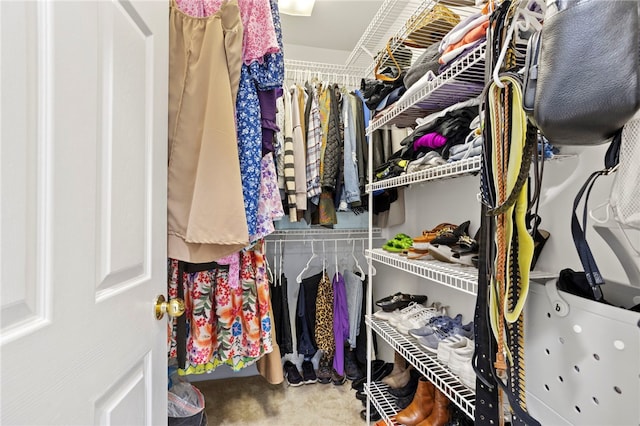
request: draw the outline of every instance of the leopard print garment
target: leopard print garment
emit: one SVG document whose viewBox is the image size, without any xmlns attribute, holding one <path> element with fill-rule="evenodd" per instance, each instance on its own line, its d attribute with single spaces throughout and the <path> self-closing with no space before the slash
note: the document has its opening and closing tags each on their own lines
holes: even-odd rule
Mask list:
<svg viewBox="0 0 640 426">
<path fill-rule="evenodd" d="M 331 282 L 325 271 L 319 285 L 316 300 L 316 313 L 315 336 L 318 349 L 323 351 L 325 357 L 329 359 L 333 358 L 335 351 L 335 343 L 333 331 L 333 290 Z"/>
</svg>

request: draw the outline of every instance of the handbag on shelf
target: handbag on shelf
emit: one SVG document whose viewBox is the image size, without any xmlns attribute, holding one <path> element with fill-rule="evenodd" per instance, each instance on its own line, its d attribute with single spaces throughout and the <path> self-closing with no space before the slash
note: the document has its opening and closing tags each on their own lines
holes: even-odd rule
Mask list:
<svg viewBox="0 0 640 426">
<path fill-rule="evenodd" d="M 460 22 L 460 16 L 441 4 L 436 4 L 435 6 L 409 18 L 405 26 L 409 34 L 401 40 L 394 36 L 388 40 L 385 48 L 376 55 L 376 63 L 374 71 L 376 79 L 384 81 L 394 81 L 398 79 L 402 71 L 410 67 L 412 62 L 412 51 L 408 48 L 427 48 L 433 44 L 437 43 L 452 29 Z M 386 68 L 391 68 L 393 75 L 380 71 Z"/>
<path fill-rule="evenodd" d="M 409 33 L 407 37 L 403 40 L 403 45 L 414 48 L 426 48 L 435 43 L 437 43 L 460 22 L 460 16 L 447 7 L 437 3 L 432 9 L 425 10 L 419 14 L 411 17 L 407 22 L 407 26 Z"/>
<path fill-rule="evenodd" d="M 524 109 L 528 112 L 530 119 L 554 145 L 595 145 L 604 143 L 629 120 L 640 107 L 639 30 L 639 2 L 622 0 L 556 0 L 547 7 L 542 30 L 531 37 L 529 41 L 525 71 Z"/>
<path fill-rule="evenodd" d="M 395 45 L 397 46 L 392 50 L 393 39 L 389 39 L 385 48 L 379 52 L 376 58 L 376 64 L 374 70 L 375 79 L 382 81 L 395 81 L 399 79 L 402 74 L 403 70 L 407 69 L 411 66 L 412 54 L 411 50 L 401 44 Z"/>
</svg>

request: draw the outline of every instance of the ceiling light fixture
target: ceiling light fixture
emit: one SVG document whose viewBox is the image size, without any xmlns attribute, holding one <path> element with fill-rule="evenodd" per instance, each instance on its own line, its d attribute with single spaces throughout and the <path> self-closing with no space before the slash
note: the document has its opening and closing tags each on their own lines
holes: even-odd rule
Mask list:
<svg viewBox="0 0 640 426">
<path fill-rule="evenodd" d="M 296 16 L 311 16 L 314 6 L 315 0 L 279 0 L 278 5 L 280 12 L 284 14 Z"/>
</svg>

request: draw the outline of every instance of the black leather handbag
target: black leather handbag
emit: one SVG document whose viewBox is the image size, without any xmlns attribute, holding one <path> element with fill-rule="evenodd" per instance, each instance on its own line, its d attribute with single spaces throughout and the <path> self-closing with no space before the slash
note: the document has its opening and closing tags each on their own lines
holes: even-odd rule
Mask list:
<svg viewBox="0 0 640 426">
<path fill-rule="evenodd" d="M 639 29 L 639 14 L 640 2 L 625 0 L 557 0 L 548 4 L 541 32 L 530 37 L 525 68 L 524 107 L 530 119 L 554 145 L 594 145 L 606 142 L 629 120 L 640 107 L 640 79 L 639 60 L 640 52 Z"/>
</svg>

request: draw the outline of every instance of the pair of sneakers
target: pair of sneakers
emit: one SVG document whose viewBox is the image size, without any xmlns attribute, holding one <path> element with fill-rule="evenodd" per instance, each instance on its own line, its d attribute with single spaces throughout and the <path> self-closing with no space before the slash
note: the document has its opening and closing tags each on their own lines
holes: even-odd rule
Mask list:
<svg viewBox="0 0 640 426">
<path fill-rule="evenodd" d="M 302 375 L 295 364 L 288 360 L 284 362 L 283 368 L 285 377 L 289 385 L 295 387 L 305 384 L 312 384 L 317 382 L 318 380 L 315 370 L 311 361 L 307 360 L 303 361 L 302 366 Z"/>
</svg>

